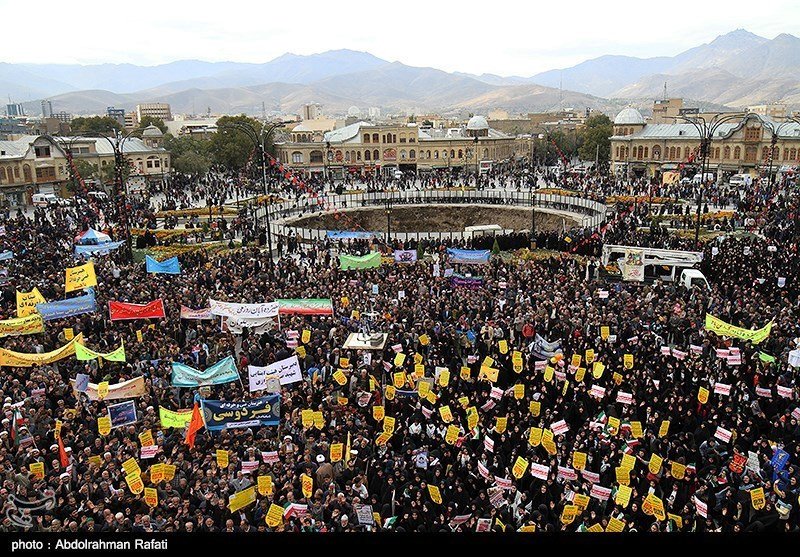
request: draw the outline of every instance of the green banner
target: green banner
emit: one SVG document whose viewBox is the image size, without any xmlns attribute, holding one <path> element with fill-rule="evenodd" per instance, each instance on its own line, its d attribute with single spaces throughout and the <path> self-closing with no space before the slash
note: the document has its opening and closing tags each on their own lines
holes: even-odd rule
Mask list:
<svg viewBox="0 0 800 557">
<path fill-rule="evenodd" d="M 108 353 L 100 353 L 89 349 L 79 342 L 75 342 L 75 352 L 77 360 L 86 361 L 95 359 L 99 357 L 108 361 L 125 362 L 126 358 L 124 346 L 122 342 L 118 348 Z"/>
<path fill-rule="evenodd" d="M 339 254 L 340 267 L 342 270 L 375 268 L 381 266 L 381 256 L 380 252 L 372 252 L 363 256 L 354 256 L 343 254 Z"/>
<path fill-rule="evenodd" d="M 719 319 L 710 314 L 706 314 L 705 323 L 705 328 L 719 335 L 742 339 L 757 344 L 769 337 L 773 323 L 770 322 L 760 329 L 746 329 L 734 326 Z"/>
<path fill-rule="evenodd" d="M 184 428 L 191 421 L 193 412 L 191 409 L 176 411 L 172 411 L 159 406 L 159 415 L 162 428 Z"/>
</svg>

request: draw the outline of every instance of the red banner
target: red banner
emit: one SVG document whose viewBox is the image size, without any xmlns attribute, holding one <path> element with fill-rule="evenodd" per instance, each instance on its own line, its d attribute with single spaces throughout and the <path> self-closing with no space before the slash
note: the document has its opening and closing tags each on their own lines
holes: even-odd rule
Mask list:
<svg viewBox="0 0 800 557">
<path fill-rule="evenodd" d="M 162 299 L 159 299 L 147 304 L 139 304 L 110 301 L 109 306 L 110 318 L 112 321 L 121 320 L 130 320 L 152 318 L 165 318 L 165 312 Z"/>
</svg>

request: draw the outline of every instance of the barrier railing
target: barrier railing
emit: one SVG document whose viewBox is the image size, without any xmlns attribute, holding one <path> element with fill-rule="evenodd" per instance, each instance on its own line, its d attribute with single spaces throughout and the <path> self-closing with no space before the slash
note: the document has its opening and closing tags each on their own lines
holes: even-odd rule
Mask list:
<svg viewBox="0 0 800 557">
<path fill-rule="evenodd" d="M 294 226 L 288 219 L 318 215 L 343 210 L 385 206 L 387 200 L 391 198 L 393 207 L 400 205 L 471 204 L 504 206 L 525 209 L 531 207 L 531 192 L 492 190 L 475 191 L 439 190 L 375 192 L 356 194 L 330 195 L 278 203 L 269 206 L 271 221 L 271 234 L 282 236 L 293 234 L 303 241 L 325 239 L 327 230 Z M 601 225 L 606 219 L 606 205 L 590 199 L 554 194 L 537 194 L 535 196 L 535 209 L 547 209 L 564 212 L 578 217 L 579 227 L 592 229 Z M 472 237 L 471 233 L 461 231 L 443 232 L 422 231 L 416 232 L 391 232 L 392 240 L 408 241 L 427 238 L 440 239 L 459 239 Z M 343 222 L 341 229 L 348 229 L 347 224 Z M 375 232 L 376 235 L 385 235 L 385 232 Z"/>
</svg>

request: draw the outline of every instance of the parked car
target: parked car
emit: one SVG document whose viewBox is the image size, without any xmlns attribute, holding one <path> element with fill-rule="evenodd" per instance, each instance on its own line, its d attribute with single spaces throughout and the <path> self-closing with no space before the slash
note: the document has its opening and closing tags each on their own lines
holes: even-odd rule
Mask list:
<svg viewBox="0 0 800 557">
<path fill-rule="evenodd" d="M 52 193 L 40 193 L 32 195 L 32 201 L 33 205 L 38 207 L 51 206 L 66 206 L 71 203 L 67 200 L 59 197 Z"/>
</svg>

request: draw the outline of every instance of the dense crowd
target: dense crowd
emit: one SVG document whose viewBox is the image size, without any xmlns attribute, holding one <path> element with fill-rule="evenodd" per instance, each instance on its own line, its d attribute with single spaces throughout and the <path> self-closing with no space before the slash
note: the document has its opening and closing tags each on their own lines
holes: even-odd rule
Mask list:
<svg viewBox="0 0 800 557">
<path fill-rule="evenodd" d="M 704 244 L 702 266 L 711 290 L 670 283 L 628 283 L 601 279 L 598 259 L 603 243 L 694 249 L 694 241 L 647 224 L 651 213 L 646 205 L 619 205 L 615 218 L 598 230 L 540 231 L 538 245 L 555 251 L 535 258 L 493 256 L 487 265 L 450 264 L 446 248 L 492 249 L 482 242 L 424 242 L 390 246 L 365 241 L 290 243 L 275 259 L 253 245 L 216 253 L 200 247 L 180 255 L 180 275 L 147 274 L 144 262 L 126 263 L 122 251 L 95 256 L 97 311 L 46 323 L 44 333 L 5 337 L 2 348 L 25 353 L 44 353 L 65 345 L 67 328 L 93 350 L 106 354 L 124 343 L 125 362 L 65 358 L 48 365 L 0 368 L 0 392 L 4 413 L 0 435 L 2 530 L 133 532 L 208 531 L 509 531 L 552 530 L 701 531 L 796 530 L 800 521 L 800 417 L 796 368 L 786 363 L 799 342 L 797 198 L 782 191 L 760 205 L 753 234 L 722 235 Z M 17 316 L 16 294 L 37 288 L 48 302 L 78 295 L 64 292 L 64 270 L 84 262 L 71 253 L 75 234 L 96 221 L 62 208 L 4 218 L 0 247 L 15 254 L 5 261 L 0 309 L 5 320 Z M 186 430 L 162 426 L 160 410 L 191 410 L 199 399 L 242 401 L 266 395 L 248 390 L 247 366 L 265 366 L 299 353 L 303 380 L 280 387 L 280 425 L 211 432 L 201 428 L 190 444 Z M 335 315 L 281 315 L 279 325 L 235 334 L 218 320 L 181 320 L 180 307 L 207 308 L 211 299 L 243 304 L 287 299 L 331 298 Z M 70 385 L 81 373 L 97 384 L 144 378 L 145 392 L 134 398 L 138 420 L 101 435 L 97 421 L 115 401 L 91 400 Z M 202 370 L 232 355 L 242 380 L 194 388 L 172 386 L 173 361 Z M 338 254 L 391 253 L 392 248 L 417 249 L 418 262 L 341 271 Z M 166 303 L 165 319 L 110 321 L 108 301 L 146 303 L 158 299 Z M 238 187 L 223 178 L 184 198 L 165 190 L 166 208 L 189 207 L 208 197 L 222 204 Z M 769 336 L 760 343 L 719 336 L 703 328 L 707 313 L 747 330 L 773 323 Z M 381 350 L 344 349 L 349 334 L 366 330 L 388 334 Z M 136 460 L 145 486 L 158 490 L 156 504 L 131 491 L 123 465 Z M 232 512 L 231 497 L 258 485 L 254 502 Z M 150 481 L 154 464 L 174 465 L 174 475 L 164 481 Z M 503 250 L 526 246 L 525 236 L 511 235 L 497 239 Z M 149 430 L 158 449 L 153 458 L 142 458 L 143 434 Z M 304 409 L 322 413 L 323 424 L 304 423 Z M 450 271 L 476 279 L 467 287 L 449 277 Z M 142 222 L 158 207 L 137 207 Z M 274 504 L 281 519 L 267 521 Z M 219 450 L 228 451 L 227 464 L 216 457 Z"/>
</svg>

